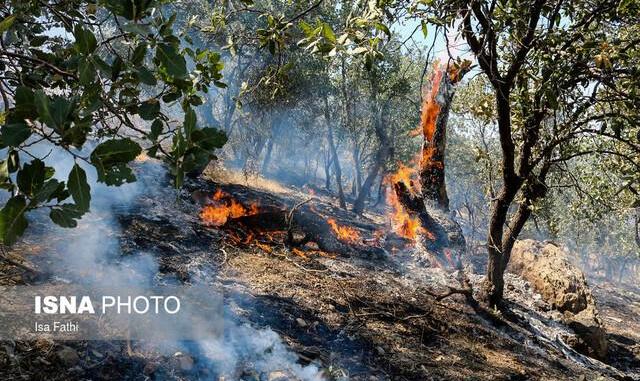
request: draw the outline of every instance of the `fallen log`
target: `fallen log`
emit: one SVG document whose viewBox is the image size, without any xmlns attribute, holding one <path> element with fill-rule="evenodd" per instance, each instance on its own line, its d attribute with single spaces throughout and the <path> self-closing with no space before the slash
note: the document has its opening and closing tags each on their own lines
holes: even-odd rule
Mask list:
<svg viewBox="0 0 640 381">
<path fill-rule="evenodd" d="M 269 231 L 287 231 L 286 238 L 283 243 L 289 247 L 301 247 L 311 242 L 315 243 L 321 251 L 345 257 L 365 257 L 371 259 L 380 259 L 386 256 L 385 250 L 379 247 L 366 245 L 364 243 L 344 242 L 337 238 L 327 220 L 317 213 L 307 208 L 302 208 L 296 212 L 292 214 L 292 220 L 288 221 L 288 211 L 284 210 L 278 211 L 271 211 L 254 215 L 230 219 L 222 228 L 234 226 L 241 226 L 248 230 Z"/>
</svg>

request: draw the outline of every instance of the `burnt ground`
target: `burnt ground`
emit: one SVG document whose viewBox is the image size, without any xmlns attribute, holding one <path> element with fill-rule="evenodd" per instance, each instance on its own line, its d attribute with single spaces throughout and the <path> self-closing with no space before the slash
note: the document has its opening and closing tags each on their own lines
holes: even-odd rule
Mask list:
<svg viewBox="0 0 640 381">
<path fill-rule="evenodd" d="M 121 230 L 116 232 L 122 256 L 130 256 L 142 251 L 153 254 L 159 264 L 159 277 L 167 276 L 189 283 L 205 275 L 225 292 L 227 305 L 238 320 L 249 322 L 256 327 L 268 327 L 279 334 L 302 364 L 317 364 L 329 380 L 640 380 L 640 291 L 603 283 L 593 287 L 609 336 L 611 350 L 607 364 L 585 358 L 562 345 L 557 335 L 563 330 L 548 317 L 553 315 L 520 278 L 508 276 L 507 306 L 503 312 L 485 311 L 480 315 L 460 294 L 438 301 L 434 295 L 447 291 L 447 286 L 458 286 L 459 274 L 426 265 L 424 250 L 409 250 L 384 257 L 338 256 L 309 249 L 303 256 L 271 241 L 269 251 L 249 240 L 245 243 L 229 239 L 228 232 L 202 225 L 197 216 L 199 207 L 186 191 L 176 203 L 157 197 L 141 197 L 132 208 L 115 211 Z M 199 364 L 199 357 L 184 353 L 159 353 L 145 348 L 143 343 L 132 343 L 130 352 L 125 342 L 56 342 L 43 340 L 36 342 L 2 342 L 0 346 L 0 380 L 145 380 L 150 379 L 221 380 L 220 375 Z M 55 239 L 44 239 L 48 233 L 43 225 L 8 254 L 15 262 L 1 264 L 0 285 L 33 284 L 52 279 L 46 269 L 47 257 L 55 246 Z M 240 200 L 260 199 L 264 203 L 288 207 L 308 197 L 299 191 L 282 192 L 235 185 L 222 186 Z M 323 197 L 317 202 L 324 212 L 334 214 L 343 221 L 356 218 L 347 212 L 335 210 L 331 198 Z M 245 368 L 223 379 L 276 380 L 271 375 L 249 376 Z M 65 346 L 74 350 L 78 358 L 68 362 L 59 353 Z M 380 216 L 370 215 L 359 221 L 364 226 L 380 224 Z M 192 189 L 217 188 L 219 184 L 200 182 L 191 185 Z M 471 275 L 472 284 L 476 285 L 481 276 Z"/>
</svg>

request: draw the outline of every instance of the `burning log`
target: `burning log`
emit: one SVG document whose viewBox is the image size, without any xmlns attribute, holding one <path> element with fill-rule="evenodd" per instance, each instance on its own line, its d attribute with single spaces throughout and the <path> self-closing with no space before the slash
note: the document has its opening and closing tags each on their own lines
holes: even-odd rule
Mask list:
<svg viewBox="0 0 640 381">
<path fill-rule="evenodd" d="M 259 206 L 263 200 L 247 202 L 238 201 L 228 193 L 218 188 L 210 196 L 199 190 L 192 193 L 192 198 L 203 206 L 199 215 L 204 224 L 228 231 L 236 244 L 255 244 L 260 247 L 265 247 L 265 242 L 260 242 L 261 237 L 269 236 L 267 242 L 275 244 L 272 233 L 279 233 L 280 242 L 293 250 L 300 248 L 311 242 L 315 243 L 321 251 L 346 257 L 355 256 L 364 256 L 375 259 L 385 257 L 385 249 L 365 243 L 358 228 L 346 224 L 334 216 L 329 217 L 319 208 L 308 204 L 311 199 L 297 204 L 290 210 L 285 203 L 266 204 Z M 374 233 L 375 227 L 360 223 L 360 228 L 366 228 Z M 261 197 L 257 193 L 250 196 L 257 198 Z"/>
<path fill-rule="evenodd" d="M 222 226 L 231 218 L 237 218 L 250 215 L 254 215 L 258 213 L 258 205 L 253 202 L 249 208 L 247 208 L 243 205 L 227 194 L 220 189 L 219 188 L 211 198 L 211 202 L 202 209 L 200 216 L 205 223 L 216 226 Z"/>
</svg>

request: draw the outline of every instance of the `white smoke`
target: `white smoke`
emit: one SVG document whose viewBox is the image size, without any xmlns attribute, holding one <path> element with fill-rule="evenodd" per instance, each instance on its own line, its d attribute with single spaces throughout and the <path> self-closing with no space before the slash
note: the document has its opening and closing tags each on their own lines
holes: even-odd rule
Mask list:
<svg viewBox="0 0 640 381">
<path fill-rule="evenodd" d="M 161 164 L 150 161 L 139 164 L 138 181 L 118 187 L 109 187 L 97 182 L 96 171 L 90 164 L 78 161 L 86 172 L 91 191 L 91 210 L 82 218 L 75 229 L 66 229 L 55 226 L 43 213 L 37 213 L 30 218 L 46 225 L 47 238 L 56 242 L 48 242 L 54 249 L 38 261 L 46 266 L 46 270 L 54 279 L 84 286 L 93 293 L 113 295 L 118 293 L 118 285 L 134 286 L 142 291 L 152 286 L 158 279 L 158 263 L 152 255 L 145 253 L 123 256 L 121 252 L 119 237 L 122 232 L 113 209 L 129 210 L 139 196 L 146 195 L 162 198 L 162 204 L 176 203 L 176 193 L 161 183 L 167 172 Z M 197 342 L 196 361 L 200 367 L 213 369 L 229 379 L 248 363 L 258 373 L 285 370 L 302 380 L 315 381 L 323 379 L 317 367 L 312 365 L 304 367 L 296 363 L 297 356 L 288 349 L 277 333 L 269 329 L 257 329 L 228 314 L 221 314 L 225 316 L 224 333 L 218 340 Z M 31 147 L 31 154 L 42 157 L 47 156 L 46 164 L 54 167 L 58 180 L 65 180 L 73 165 L 73 158 L 69 153 L 59 148 L 40 143 Z M 155 349 L 169 355 L 177 348 L 190 347 L 181 343 L 158 343 Z M 216 276 L 207 271 L 205 276 L 198 274 L 193 277 L 204 281 L 207 276 Z M 193 330 L 206 329 L 201 323 L 193 326 Z M 31 236 L 31 240 L 35 242 L 43 237 Z M 198 332 L 194 331 L 193 337 L 197 337 Z"/>
</svg>

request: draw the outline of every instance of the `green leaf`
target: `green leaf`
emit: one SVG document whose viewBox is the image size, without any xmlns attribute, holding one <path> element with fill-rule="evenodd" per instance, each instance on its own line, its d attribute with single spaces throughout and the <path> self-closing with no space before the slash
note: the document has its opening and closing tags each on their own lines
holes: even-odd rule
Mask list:
<svg viewBox="0 0 640 381">
<path fill-rule="evenodd" d="M 91 58 L 94 63 L 98 69 L 104 73 L 106 75 L 110 77 L 112 76 L 112 69 L 110 65 L 102 59 L 101 58 L 96 56 L 92 56 Z"/>
<path fill-rule="evenodd" d="M 207 127 L 193 132 L 192 139 L 194 143 L 203 149 L 209 151 L 217 148 L 221 148 L 227 141 L 227 135 L 222 131 L 211 127 Z"/>
<path fill-rule="evenodd" d="M 28 224 L 28 222 L 24 215 L 24 214 L 27 209 L 27 205 L 24 196 L 15 196 L 8 200 L 2 210 L 0 210 L 0 236 L 5 245 L 11 245 L 16 242 L 17 237 L 23 234 Z"/>
<path fill-rule="evenodd" d="M 22 123 L 15 123 L 9 124 L 2 126 L 1 131 L 2 142 L 6 145 L 16 147 L 18 146 L 30 137 L 31 133 L 31 130 L 25 123 L 21 122 Z"/>
<path fill-rule="evenodd" d="M 114 81 L 119 77 L 122 70 L 124 66 L 124 62 L 118 55 L 113 61 L 110 68 L 111 74 L 111 80 Z"/>
<path fill-rule="evenodd" d="M 176 90 L 168 93 L 163 96 L 162 99 L 165 103 L 170 103 L 180 98 L 181 94 L 181 93 L 177 88 Z"/>
<path fill-rule="evenodd" d="M 202 149 L 198 148 L 194 148 L 189 150 L 184 156 L 183 160 L 182 169 L 185 173 L 189 173 L 193 171 L 202 172 L 207 165 L 210 161 L 213 155 L 206 151 Z"/>
<path fill-rule="evenodd" d="M 79 210 L 84 212 L 89 210 L 90 202 L 91 198 L 89 185 L 88 185 L 85 171 L 77 164 L 75 164 L 68 176 L 67 186 L 72 197 Z"/>
<path fill-rule="evenodd" d="M 390 37 L 391 35 L 391 33 L 389 29 L 386 25 L 382 23 L 376 22 L 374 25 L 376 29 L 380 30 L 388 36 Z"/>
<path fill-rule="evenodd" d="M 112 139 L 100 144 L 95 148 L 90 157 L 92 164 L 96 167 L 98 174 L 98 181 L 106 183 L 108 185 L 120 185 L 126 182 L 131 182 L 135 181 L 135 177 L 130 169 L 125 164 L 135 159 L 141 152 L 141 147 L 135 142 L 128 138 L 126 139 Z"/>
<path fill-rule="evenodd" d="M 3 183 L 9 180 L 9 175 L 8 164 L 7 160 L 4 160 L 0 161 L 0 182 Z"/>
<path fill-rule="evenodd" d="M 144 41 L 135 48 L 131 58 L 131 62 L 135 65 L 138 65 L 142 63 L 146 55 L 147 49 L 147 45 Z"/>
<path fill-rule="evenodd" d="M 34 119 L 38 116 L 34 99 L 35 95 L 32 89 L 24 86 L 20 86 L 16 88 L 15 99 L 15 105 L 12 114 L 18 119 Z"/>
<path fill-rule="evenodd" d="M 163 124 L 161 120 L 157 119 L 152 123 L 150 132 L 148 136 L 150 140 L 155 141 L 156 141 L 162 132 L 163 130 Z"/>
<path fill-rule="evenodd" d="M 138 109 L 138 113 L 142 119 L 147 120 L 151 120 L 155 119 L 158 115 L 160 111 L 160 102 L 156 99 L 149 99 L 141 104 Z"/>
<path fill-rule="evenodd" d="M 48 96 L 41 90 L 37 90 L 34 95 L 34 101 L 35 105 L 40 121 L 52 127 L 55 127 L 55 123 L 52 118 L 49 105 L 50 105 Z"/>
<path fill-rule="evenodd" d="M 50 218 L 53 222 L 62 227 L 69 228 L 73 228 L 77 226 L 77 222 L 76 220 L 83 216 L 83 212 L 79 211 L 75 205 L 71 204 L 65 204 L 60 207 L 56 207 L 51 210 L 50 214 Z"/>
<path fill-rule="evenodd" d="M 61 187 L 65 184 L 60 182 L 55 179 L 52 179 L 44 183 L 40 190 L 36 193 L 34 198 L 37 203 L 41 203 L 49 201 L 54 198 L 55 198 L 59 191 Z"/>
<path fill-rule="evenodd" d="M 74 29 L 75 44 L 77 51 L 83 54 L 88 55 L 92 53 L 96 50 L 97 46 L 97 41 L 94 35 L 91 31 L 84 28 L 79 24 L 77 24 Z"/>
<path fill-rule="evenodd" d="M 154 86 L 158 83 L 153 72 L 146 68 L 147 67 L 141 66 L 137 71 L 137 75 L 139 79 L 142 83 L 147 85 Z"/>
<path fill-rule="evenodd" d="M 3 189 L 9 190 L 13 189 L 13 185 L 10 181 L 8 165 L 8 161 L 7 160 L 3 160 L 1 161 L 0 162 L 0 188 Z"/>
<path fill-rule="evenodd" d="M 14 150 L 10 150 L 8 155 L 7 164 L 9 172 L 12 173 L 16 172 L 20 167 L 20 157 L 18 151 Z"/>
<path fill-rule="evenodd" d="M 16 15 L 9 15 L 1 20 L 0 23 L 0 33 L 2 33 L 6 31 L 12 26 L 16 19 Z"/>
<path fill-rule="evenodd" d="M 95 68 L 90 60 L 83 57 L 79 61 L 78 65 L 79 79 L 81 84 L 86 85 L 93 83 L 96 77 Z"/>
<path fill-rule="evenodd" d="M 191 135 L 196 128 L 197 118 L 195 112 L 192 108 L 189 108 L 185 113 L 183 128 L 184 127 L 186 141 L 189 142 L 191 141 Z"/>
<path fill-rule="evenodd" d="M 186 62 L 183 56 L 179 54 L 176 47 L 172 45 L 164 43 L 160 43 L 156 49 L 156 58 L 169 75 L 180 79 L 187 78 L 187 73 Z"/>
<path fill-rule="evenodd" d="M 45 167 L 43 162 L 38 159 L 34 159 L 29 163 L 25 164 L 21 170 L 17 173 L 17 183 L 20 190 L 24 194 L 32 198 L 41 188 L 45 179 Z"/>
<path fill-rule="evenodd" d="M 426 22 L 423 20 L 421 20 L 421 27 L 424 38 L 427 38 L 428 34 L 428 31 Z"/>
<path fill-rule="evenodd" d="M 100 3 L 117 15 L 121 16 L 129 20 L 139 20 L 145 17 L 149 12 L 159 1 L 153 0 L 102 0 Z"/>
</svg>

